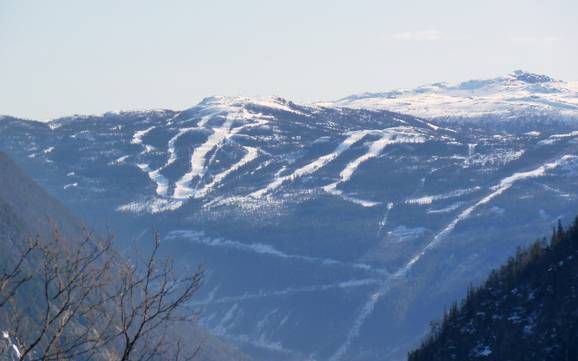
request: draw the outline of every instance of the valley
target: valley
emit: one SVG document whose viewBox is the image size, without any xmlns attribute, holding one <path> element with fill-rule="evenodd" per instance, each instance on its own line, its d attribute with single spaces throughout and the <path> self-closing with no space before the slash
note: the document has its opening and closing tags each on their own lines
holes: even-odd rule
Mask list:
<svg viewBox="0 0 578 361">
<path fill-rule="evenodd" d="M 200 309 L 200 324 L 259 360 L 398 360 L 415 346 L 447 304 L 463 296 L 470 284 L 480 282 L 520 246 L 527 245 L 536 234 L 547 234 L 558 219 L 568 219 L 576 214 L 578 172 L 577 129 L 573 107 L 577 97 L 563 88 L 560 103 L 548 103 L 547 109 L 521 106 L 498 89 L 500 102 L 508 105 L 508 113 L 517 114 L 515 123 L 510 115 L 473 110 L 470 118 L 444 104 L 445 113 L 392 104 L 397 96 L 383 95 L 377 107 L 358 97 L 331 103 L 298 104 L 278 97 L 211 97 L 184 111 L 163 110 L 107 113 L 99 115 L 69 117 L 41 122 L 6 117 L 0 118 L 0 149 L 10 155 L 39 183 L 78 214 L 101 229 L 113 231 L 123 246 L 138 244 L 157 231 L 161 234 L 162 252 L 172 257 L 183 270 L 204 263 L 208 276 L 196 304 Z M 534 90 L 533 102 L 543 104 L 554 93 L 534 89 L 560 87 L 562 83 L 518 72 L 518 78 L 507 78 L 507 88 Z M 461 84 L 461 91 L 490 83 L 494 91 L 501 80 Z"/>
</svg>

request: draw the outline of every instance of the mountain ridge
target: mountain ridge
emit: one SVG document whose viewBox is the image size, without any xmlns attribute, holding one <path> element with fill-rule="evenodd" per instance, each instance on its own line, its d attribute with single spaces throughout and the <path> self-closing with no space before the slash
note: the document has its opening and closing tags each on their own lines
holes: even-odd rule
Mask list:
<svg viewBox="0 0 578 361">
<path fill-rule="evenodd" d="M 19 121 L 0 122 L 0 147 L 10 153 L 33 177 L 83 217 L 100 226 L 118 230 L 120 238 L 137 242 L 151 236 L 152 229 L 162 233 L 163 250 L 185 269 L 201 262 L 209 267 L 207 285 L 199 305 L 204 308 L 201 324 L 247 351 L 257 359 L 397 360 L 418 341 L 428 323 L 448 302 L 461 296 L 469 283 L 481 280 L 531 235 L 547 232 L 555 220 L 575 214 L 576 191 L 572 185 L 578 175 L 576 152 L 577 126 L 560 127 L 539 120 L 528 129 L 494 130 L 472 125 L 442 126 L 439 122 L 384 110 L 300 105 L 276 98 L 257 99 L 213 97 L 182 112 L 121 113 L 63 121 L 58 127 Z"/>
<path fill-rule="evenodd" d="M 328 105 L 370 109 L 385 109 L 393 111 L 402 111 L 406 113 L 430 119 L 446 120 L 459 119 L 468 119 L 472 121 L 478 118 L 493 116 L 497 120 L 519 119 L 528 116 L 544 117 L 548 116 L 575 120 L 578 116 L 578 84 L 556 80 L 548 76 L 517 70 L 505 76 L 487 79 L 465 81 L 452 85 L 448 83 L 436 83 L 411 89 L 404 89 L 374 93 L 363 93 L 342 98 L 334 102 L 320 103 Z"/>
<path fill-rule="evenodd" d="M 542 118 L 555 117 L 574 121 L 578 116 L 578 82 L 568 82 L 557 80 L 546 75 L 520 70 L 516 70 L 506 75 L 492 78 L 467 80 L 454 84 L 440 82 L 424 85 L 413 89 L 405 88 L 382 92 L 365 92 L 344 97 L 334 101 L 294 102 L 286 98 L 275 96 L 227 96 L 217 95 L 206 97 L 193 106 L 180 110 L 161 109 L 122 110 L 91 114 L 77 114 L 40 121 L 54 126 L 65 121 L 112 116 L 132 116 L 158 113 L 177 114 L 201 108 L 220 107 L 223 111 L 227 108 L 243 106 L 262 107 L 290 112 L 302 107 L 313 109 L 340 107 L 363 109 L 386 110 L 441 121 L 467 119 L 472 120 L 493 117 L 494 120 L 509 120 L 527 117 Z M 7 115 L 0 115 L 0 119 L 18 119 Z M 30 119 L 33 123 L 39 121 Z"/>
</svg>

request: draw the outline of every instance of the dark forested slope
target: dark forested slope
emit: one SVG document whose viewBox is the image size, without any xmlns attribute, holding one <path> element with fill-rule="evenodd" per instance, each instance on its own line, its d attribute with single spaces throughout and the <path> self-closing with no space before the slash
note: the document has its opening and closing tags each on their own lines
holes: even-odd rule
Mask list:
<svg viewBox="0 0 578 361">
<path fill-rule="evenodd" d="M 19 241 L 23 237 L 33 237 L 37 235 L 48 237 L 54 229 L 58 229 L 64 238 L 77 238 L 83 233 L 83 226 L 80 220 L 58 201 L 51 196 L 20 170 L 18 166 L 2 152 L 0 152 L 0 213 L 1 217 L 0 224 L 4 227 L 14 228 L 18 224 L 19 236 L 18 238 L 13 228 L 12 233 L 5 233 L 4 228 L 0 228 L 0 244 L 5 245 L 8 234 L 12 234 L 12 241 Z"/>
<path fill-rule="evenodd" d="M 578 217 L 567 230 L 559 224 L 548 243 L 545 239 L 536 242 L 528 248 L 520 251 L 498 270 L 493 272 L 483 286 L 470 289 L 467 297 L 460 305 L 454 304 L 446 314 L 441 322 L 432 322 L 432 331 L 419 348 L 409 354 L 408 361 L 461 360 L 526 360 L 578 360 Z"/>
<path fill-rule="evenodd" d="M 44 355 L 35 351 L 21 358 L 18 353 L 16 344 L 25 341 L 13 335 L 19 333 L 35 338 L 42 326 L 38 321 L 42 310 L 44 289 L 36 276 L 45 265 L 40 253 L 36 252 L 33 256 L 22 258 L 22 254 L 38 239 L 51 246 L 50 254 L 55 256 L 62 253 L 62 259 L 54 259 L 65 265 L 70 255 L 65 249 L 74 250 L 80 249 L 78 245 L 86 241 L 88 233 L 80 220 L 57 200 L 52 197 L 31 179 L 10 159 L 0 151 L 0 360 L 45 360 Z M 184 334 L 183 350 L 200 348 L 195 360 L 206 361 L 226 361 L 249 360 L 245 355 L 210 335 L 196 325 L 187 323 L 174 332 Z M 87 323 L 80 316 L 74 319 L 66 332 L 78 331 L 78 326 Z M 74 360 L 95 359 L 118 359 L 113 357 L 89 357 L 80 355 Z M 100 352 L 99 355 L 112 355 L 109 351 L 114 349 L 112 343 Z M 11 279 L 10 275 L 21 261 L 22 265 Z M 23 287 L 14 287 L 20 280 L 27 280 Z M 53 336 L 49 330 L 42 342 Z M 47 359 L 70 359 L 65 357 L 59 358 L 55 356 Z M 76 257 L 73 261 L 82 260 Z M 59 242 L 51 242 L 56 238 Z M 10 292 L 19 289 L 14 294 Z"/>
</svg>

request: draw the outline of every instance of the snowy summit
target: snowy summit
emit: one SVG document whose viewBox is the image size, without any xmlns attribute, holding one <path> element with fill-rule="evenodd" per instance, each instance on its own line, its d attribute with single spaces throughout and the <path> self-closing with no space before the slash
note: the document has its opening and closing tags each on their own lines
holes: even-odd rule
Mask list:
<svg viewBox="0 0 578 361">
<path fill-rule="evenodd" d="M 437 83 L 423 86 L 409 90 L 399 90 L 377 93 L 364 93 L 350 96 L 325 105 L 331 105 L 355 108 L 374 109 L 381 109 L 412 114 L 421 117 L 443 119 L 468 119 L 498 117 L 502 119 L 517 118 L 524 116 L 578 118 L 578 82 L 570 83 L 553 79 L 547 76 L 518 70 L 507 75 L 491 79 L 471 80 L 457 84 Z"/>
</svg>

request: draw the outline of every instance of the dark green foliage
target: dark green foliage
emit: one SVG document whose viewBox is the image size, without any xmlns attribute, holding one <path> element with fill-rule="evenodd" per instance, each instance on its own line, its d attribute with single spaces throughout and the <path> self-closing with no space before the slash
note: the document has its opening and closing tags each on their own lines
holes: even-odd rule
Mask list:
<svg viewBox="0 0 578 361">
<path fill-rule="evenodd" d="M 559 221 L 548 243 L 545 238 L 538 240 L 526 249 L 520 249 L 499 269 L 493 271 L 481 287 L 469 287 L 466 298 L 460 304 L 454 303 L 423 341 L 419 348 L 409 353 L 407 361 L 486 360 L 516 361 L 521 360 L 578 360 L 578 216 L 571 226 L 565 230 Z"/>
</svg>

